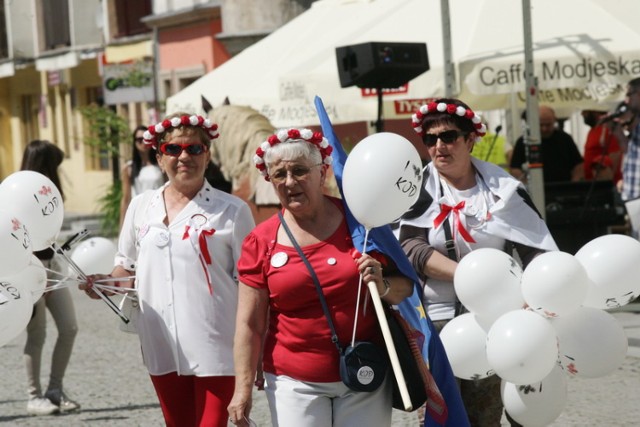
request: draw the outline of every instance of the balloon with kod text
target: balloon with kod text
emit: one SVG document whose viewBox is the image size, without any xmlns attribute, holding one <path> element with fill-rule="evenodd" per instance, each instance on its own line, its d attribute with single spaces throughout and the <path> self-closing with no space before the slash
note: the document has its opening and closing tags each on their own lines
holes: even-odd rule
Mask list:
<svg viewBox="0 0 640 427">
<path fill-rule="evenodd" d="M 29 232 L 32 247 L 34 251 L 46 249 L 54 243 L 61 229 L 64 217 L 64 207 L 62 197 L 58 189 L 49 178 L 37 172 L 25 170 L 16 172 L 8 176 L 0 185 L 0 206 L 4 206 L 14 215 L 24 223 Z"/>
<path fill-rule="evenodd" d="M 476 319 L 476 315 L 472 313 L 464 313 L 450 320 L 443 328 L 440 333 L 440 337 L 455 376 L 462 379 L 473 380 L 485 378 L 495 374 L 487 360 L 485 347 L 487 333 Z"/>
<path fill-rule="evenodd" d="M 582 305 L 602 309 L 617 308 L 623 306 L 636 299 L 640 294 L 640 241 L 629 236 L 618 234 L 611 234 L 598 237 L 592 240 L 579 249 L 575 256 L 581 263 L 585 269 L 590 280 L 586 297 Z"/>
<path fill-rule="evenodd" d="M 559 363 L 567 375 L 586 378 L 598 378 L 606 375 L 614 371 L 622 365 L 627 354 L 628 348 L 628 340 L 622 326 L 615 317 L 605 311 L 590 307 L 580 307 L 570 315 L 556 318 L 551 321 L 558 337 L 559 349 Z"/>
<path fill-rule="evenodd" d="M 524 271 L 522 278 L 522 294 L 529 307 L 539 314 L 550 318 L 569 315 L 581 306 L 587 294 L 590 280 L 585 269 L 579 261 L 571 254 L 559 251 L 551 251 L 539 255 L 530 262 Z"/>
<path fill-rule="evenodd" d="M 358 143 L 349 154 L 345 163 L 343 175 L 343 190 L 346 203 L 356 219 L 368 229 L 385 225 L 399 218 L 414 204 L 418 197 L 422 183 L 422 163 L 418 152 L 410 141 L 398 134 L 383 132 L 368 136 Z"/>
<path fill-rule="evenodd" d="M 481 248 L 471 252 L 462 258 L 455 271 L 454 278 L 454 286 L 456 294 L 463 305 L 470 311 L 492 321 L 509 311 L 524 307 L 524 300 L 522 296 L 521 287 L 522 268 L 512 257 L 503 251 L 492 248 Z"/>
<path fill-rule="evenodd" d="M 32 256 L 32 251 L 30 235 L 24 223 L 17 217 L 10 212 L 0 209 L 0 277 L 13 275 L 17 273 L 27 266 Z"/>
<path fill-rule="evenodd" d="M 42 296 L 47 285 L 47 274 L 43 263 L 33 254 L 28 265 L 18 272 L 10 276 L 6 276 L 1 279 L 17 287 L 17 288 L 31 293 L 31 296 L 34 303 Z"/>
<path fill-rule="evenodd" d="M 0 279 L 0 347 L 4 345 L 19 335 L 26 327 L 31 317 L 33 308 L 33 302 L 30 291 L 20 289 L 12 284 Z"/>
<path fill-rule="evenodd" d="M 566 406 L 568 395 L 568 389 L 566 377 L 559 366 L 555 366 L 551 371 L 542 381 L 531 384 L 518 385 L 502 380 L 501 385 L 501 396 L 506 411 L 515 421 L 524 426 L 547 426 L 559 417 Z"/>
<path fill-rule="evenodd" d="M 558 356 L 558 346 L 555 330 L 548 320 L 532 311 L 520 309 L 508 312 L 499 317 L 493 324 L 487 334 L 487 360 L 498 376 L 507 381 L 516 384 L 529 384 L 538 382 L 548 375 L 557 362 Z"/>
<path fill-rule="evenodd" d="M 78 244 L 72 253 L 71 258 L 76 264 L 86 275 L 97 274 L 110 274 L 114 267 L 114 259 L 117 249 L 114 243 L 109 239 L 102 237 L 92 237 Z M 71 274 L 75 274 L 74 270 Z"/>
</svg>

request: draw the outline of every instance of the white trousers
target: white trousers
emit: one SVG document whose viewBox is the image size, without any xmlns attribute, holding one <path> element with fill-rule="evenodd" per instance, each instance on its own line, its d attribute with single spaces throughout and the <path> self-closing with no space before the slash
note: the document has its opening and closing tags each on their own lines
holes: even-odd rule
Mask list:
<svg viewBox="0 0 640 427">
<path fill-rule="evenodd" d="M 392 405 L 391 396 L 392 378 L 389 374 L 381 386 L 375 392 L 357 392 L 351 390 L 341 382 L 319 383 L 299 381 L 287 376 L 265 373 L 266 385 L 265 390 L 269 404 L 273 427 L 387 427 L 391 426 Z"/>
</svg>

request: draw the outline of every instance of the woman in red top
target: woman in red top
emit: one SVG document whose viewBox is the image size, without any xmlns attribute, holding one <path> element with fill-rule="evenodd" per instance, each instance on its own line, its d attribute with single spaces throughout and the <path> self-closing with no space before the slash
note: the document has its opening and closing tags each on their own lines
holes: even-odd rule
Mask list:
<svg viewBox="0 0 640 427">
<path fill-rule="evenodd" d="M 273 426 L 318 426 L 391 425 L 391 381 L 387 378 L 379 388 L 372 392 L 354 392 L 341 382 L 339 371 L 339 355 L 310 274 L 276 215 L 255 228 L 245 239 L 238 267 L 240 286 L 234 352 L 236 375 L 235 394 L 229 407 L 230 421 L 241 426 L 246 425 L 251 407 L 251 393 L 261 349 L 264 341 L 263 364 L 267 384 L 265 389 L 270 406 Z M 303 128 L 279 131 L 261 145 L 254 160 L 266 179 L 271 181 L 282 205 L 283 217 L 318 277 L 341 344 L 347 344 L 352 337 L 360 275 L 365 282 L 376 281 L 382 299 L 390 304 L 397 304 L 412 293 L 411 280 L 397 274 L 394 266 L 382 258 L 359 254 L 353 247 L 340 200 L 324 195 L 323 188 L 331 158 L 327 140 L 320 135 Z M 362 300 L 357 315 L 356 340 L 383 343 L 371 301 L 367 310 L 363 310 L 366 293 L 364 285 L 361 291 Z"/>
</svg>

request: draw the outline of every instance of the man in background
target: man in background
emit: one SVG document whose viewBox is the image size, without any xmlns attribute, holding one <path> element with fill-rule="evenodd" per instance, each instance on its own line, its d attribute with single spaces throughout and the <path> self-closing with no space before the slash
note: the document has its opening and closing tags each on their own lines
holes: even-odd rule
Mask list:
<svg viewBox="0 0 640 427">
<path fill-rule="evenodd" d="M 583 159 L 572 137 L 556 127 L 557 120 L 554 110 L 547 106 L 539 106 L 539 112 L 540 130 L 544 180 L 544 183 L 566 181 L 578 181 L 584 178 Z M 522 181 L 526 181 L 524 166 L 527 162 L 526 149 L 523 137 L 519 137 L 516 143 L 510 165 L 510 172 L 513 176 Z"/>
</svg>

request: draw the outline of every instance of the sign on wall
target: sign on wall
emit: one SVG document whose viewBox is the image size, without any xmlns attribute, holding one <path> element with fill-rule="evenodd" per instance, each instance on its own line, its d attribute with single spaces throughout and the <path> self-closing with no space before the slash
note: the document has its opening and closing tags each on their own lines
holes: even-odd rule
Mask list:
<svg viewBox="0 0 640 427">
<path fill-rule="evenodd" d="M 103 65 L 103 80 L 104 100 L 106 104 L 111 105 L 132 102 L 152 102 L 155 100 L 153 82 L 153 62 L 149 60 L 138 60 L 129 62 L 114 64 L 107 63 Z"/>
</svg>

